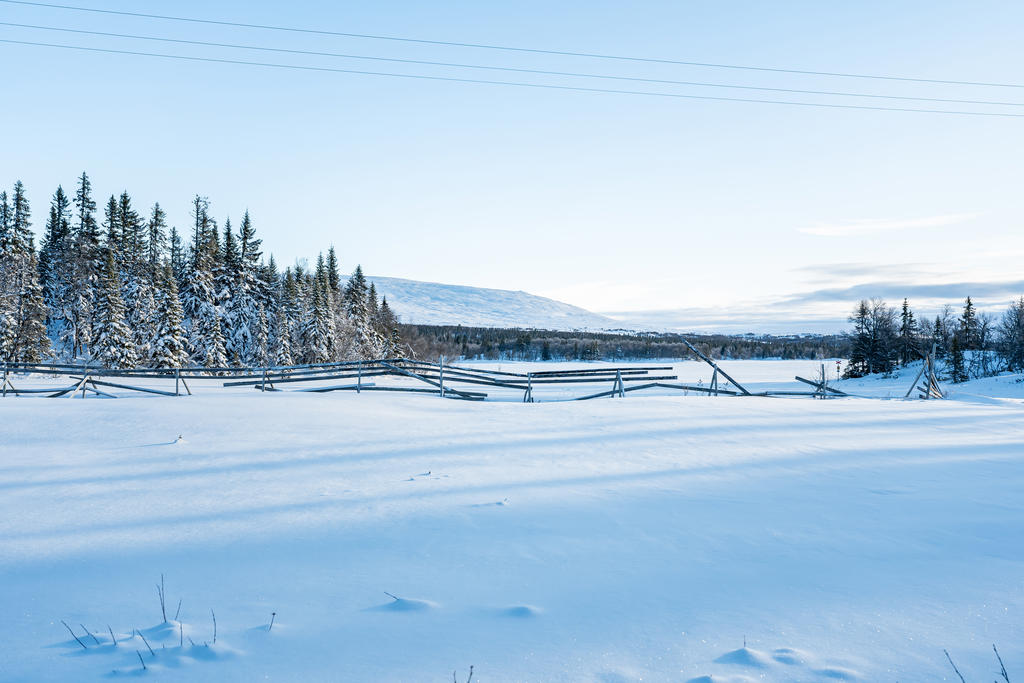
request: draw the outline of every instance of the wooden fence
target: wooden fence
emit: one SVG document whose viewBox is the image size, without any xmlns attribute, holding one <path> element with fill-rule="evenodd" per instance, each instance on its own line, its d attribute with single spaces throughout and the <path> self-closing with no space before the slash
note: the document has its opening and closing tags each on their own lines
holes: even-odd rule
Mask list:
<svg viewBox="0 0 1024 683">
<path fill-rule="evenodd" d="M 489 398 L 484 389 L 521 393 L 521 401 L 531 403 L 537 401 L 536 392 L 553 387 L 586 389 L 582 395 L 547 397 L 557 400 L 585 400 L 604 397 L 625 397 L 627 393 L 655 389 L 700 393 L 712 396 L 802 396 L 826 398 L 848 395 L 828 385 L 823 368 L 819 380 L 796 379 L 813 387 L 813 391 L 765 391 L 752 393 L 718 366 L 713 360 L 691 347 L 696 356 L 712 368 L 712 378 L 708 385 L 680 383 L 671 366 L 606 366 L 577 369 L 535 371 L 522 373 L 446 364 L 443 358 L 437 363 L 404 358 L 395 358 L 286 366 L 250 367 L 208 367 L 113 369 L 84 364 L 46 363 L 42 364 L 0 363 L 0 396 L 37 394 L 52 398 L 82 396 L 117 398 L 108 390 L 115 389 L 167 396 L 191 395 L 190 380 L 218 381 L 222 387 L 251 387 L 264 392 L 285 390 L 322 393 L 338 391 L 369 391 L 435 394 L 443 398 L 480 401 Z M 69 378 L 69 385 L 43 388 L 19 387 L 20 379 L 29 374 Z M 407 381 L 395 383 L 395 378 Z"/>
</svg>

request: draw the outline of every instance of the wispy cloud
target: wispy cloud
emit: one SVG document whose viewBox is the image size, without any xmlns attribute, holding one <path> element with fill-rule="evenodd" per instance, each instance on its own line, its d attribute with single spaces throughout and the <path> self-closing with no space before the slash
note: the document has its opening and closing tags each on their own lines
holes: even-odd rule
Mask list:
<svg viewBox="0 0 1024 683">
<path fill-rule="evenodd" d="M 841 223 L 817 225 L 798 229 L 802 233 L 820 236 L 836 237 L 869 233 L 944 226 L 963 222 L 975 218 L 977 214 L 964 213 L 942 215 L 911 219 L 859 219 Z"/>
</svg>

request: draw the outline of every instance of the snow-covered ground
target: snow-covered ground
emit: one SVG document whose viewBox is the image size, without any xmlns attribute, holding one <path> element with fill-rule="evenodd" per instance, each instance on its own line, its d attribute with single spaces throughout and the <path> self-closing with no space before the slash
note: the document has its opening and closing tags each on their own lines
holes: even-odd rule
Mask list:
<svg viewBox="0 0 1024 683">
<path fill-rule="evenodd" d="M 139 676 L 164 681 L 445 681 L 475 665 L 473 681 L 930 681 L 955 679 L 942 651 L 946 647 L 969 681 L 990 681 L 998 669 L 990 646 L 997 644 L 1013 680 L 1024 671 L 1024 384 L 1003 377 L 954 387 L 947 401 L 772 399 L 630 394 L 626 399 L 541 403 L 449 401 L 426 395 L 269 393 L 198 386 L 193 397 L 129 396 L 115 400 L 0 398 L 0 681 L 86 681 Z M 799 388 L 792 375 L 814 376 L 818 362 L 723 362 L 748 389 Z M 880 397 L 905 394 L 911 376 L 841 382 L 843 390 Z M 674 363 L 683 381 L 708 381 L 707 366 Z M 164 625 L 154 585 L 165 575 L 169 624 Z M 65 620 L 87 647 L 77 644 L 60 621 Z"/>
<path fill-rule="evenodd" d="M 386 296 L 391 307 L 404 323 L 414 324 L 456 325 L 490 327 L 516 327 L 558 330 L 573 330 L 582 329 L 597 330 L 618 329 L 632 326 L 573 305 L 521 291 L 505 290 L 417 281 L 398 278 L 370 276 L 369 280 L 375 284 L 379 296 Z"/>
</svg>

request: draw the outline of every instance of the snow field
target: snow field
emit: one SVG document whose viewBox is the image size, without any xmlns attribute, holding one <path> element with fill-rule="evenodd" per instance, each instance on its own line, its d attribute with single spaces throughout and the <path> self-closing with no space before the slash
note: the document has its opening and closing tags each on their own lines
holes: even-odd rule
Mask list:
<svg viewBox="0 0 1024 683">
<path fill-rule="evenodd" d="M 170 681 L 332 680 L 445 681 L 475 665 L 474 681 L 928 681 L 953 679 L 941 649 L 948 648 L 968 680 L 984 680 L 996 668 L 990 645 L 997 643 L 1012 677 L 1024 668 L 1024 499 L 1024 421 L 1019 400 L 882 401 L 643 396 L 575 403 L 469 403 L 428 396 L 276 393 L 208 390 L 186 398 L 141 396 L 110 400 L 0 399 L 0 681 L 84 681 L 128 676 Z M 723 366 L 740 381 L 769 385 L 812 369 L 737 362 Z M 167 576 L 168 611 L 182 599 L 182 632 L 162 622 L 154 587 L 162 572 Z M 905 390 L 910 378 L 874 385 L 877 392 Z M 64 630 L 63 618 L 87 644 L 86 651 Z M 219 638 L 213 645 L 210 608 L 216 611 Z M 155 650 L 152 657 L 134 631 L 139 627 Z M 965 385 L 955 391 L 966 397 L 982 390 Z M 101 643 L 87 640 L 82 623 Z"/>
</svg>

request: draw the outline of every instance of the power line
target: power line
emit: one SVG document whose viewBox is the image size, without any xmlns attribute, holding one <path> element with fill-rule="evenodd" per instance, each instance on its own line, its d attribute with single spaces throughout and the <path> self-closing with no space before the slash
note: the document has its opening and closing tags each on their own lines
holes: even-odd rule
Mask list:
<svg viewBox="0 0 1024 683">
<path fill-rule="evenodd" d="M 887 107 L 863 105 L 802 102 L 797 101 L 726 97 L 649 91 L 621 90 L 562 85 L 464 78 L 358 70 L 261 62 L 134 51 L 5 39 L 0 39 L 0 43 L 23 45 L 113 54 L 140 56 L 197 62 L 203 62 L 294 70 L 350 74 L 450 82 L 609 94 L 632 95 L 697 100 L 758 103 L 821 108 L 866 110 L 1015 118 L 1024 118 L 1024 114 L 993 112 Z"/>
<path fill-rule="evenodd" d="M 382 35 L 345 32 L 194 18 L 74 6 L 25 0 L 0 0 L 4 3 L 112 15 L 244 28 L 330 36 L 390 41 L 430 45 L 589 58 L 635 62 L 667 64 L 712 68 L 833 77 L 868 79 L 952 85 L 1017 88 L 1024 88 L 1023 84 L 919 78 L 885 75 L 791 69 L 690 61 L 559 50 L 552 50 L 479 43 L 457 42 Z"/>
<path fill-rule="evenodd" d="M 668 85 L 694 86 L 795 94 L 804 94 L 942 103 L 1005 106 L 1024 106 L 1022 102 L 957 99 L 830 91 L 751 86 L 695 81 L 686 81 L 572 72 L 433 61 L 280 48 L 252 45 L 203 41 L 98 31 L 8 22 L 0 22 L 0 26 L 7 26 L 79 34 L 211 47 L 249 50 L 289 54 L 435 66 L 569 77 L 600 79 Z"/>
</svg>

